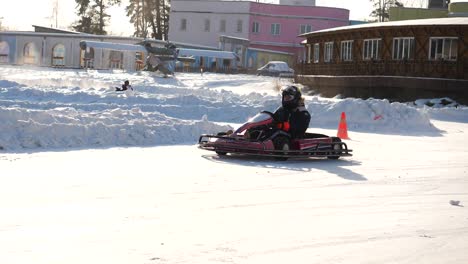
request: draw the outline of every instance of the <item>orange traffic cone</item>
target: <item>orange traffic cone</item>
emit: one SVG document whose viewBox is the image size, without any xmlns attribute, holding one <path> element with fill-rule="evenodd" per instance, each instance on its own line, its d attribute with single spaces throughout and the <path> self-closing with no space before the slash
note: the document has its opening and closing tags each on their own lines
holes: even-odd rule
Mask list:
<svg viewBox="0 0 468 264">
<path fill-rule="evenodd" d="M 341 115 L 341 117 L 338 128 L 337 137 L 339 137 L 341 139 L 351 139 L 348 137 L 347 128 L 346 120 L 346 116 L 345 112 L 342 112 Z"/>
</svg>

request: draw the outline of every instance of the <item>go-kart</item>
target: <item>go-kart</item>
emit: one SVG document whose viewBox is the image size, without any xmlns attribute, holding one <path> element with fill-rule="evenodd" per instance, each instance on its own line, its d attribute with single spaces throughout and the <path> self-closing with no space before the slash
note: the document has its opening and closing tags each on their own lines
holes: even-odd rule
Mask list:
<svg viewBox="0 0 468 264">
<path fill-rule="evenodd" d="M 212 135 L 204 134 L 199 137 L 199 148 L 207 150 L 214 151 L 221 156 L 228 154 L 242 154 L 273 157 L 278 160 L 286 160 L 290 158 L 326 157 L 329 159 L 337 159 L 344 156 L 352 156 L 351 151 L 340 138 L 327 136 L 322 134 L 312 133 L 307 133 L 301 138 L 291 138 L 290 134 L 276 127 L 276 122 L 272 113 L 267 111 L 263 111 L 253 117 L 235 131 L 221 132 L 216 135 Z"/>
</svg>

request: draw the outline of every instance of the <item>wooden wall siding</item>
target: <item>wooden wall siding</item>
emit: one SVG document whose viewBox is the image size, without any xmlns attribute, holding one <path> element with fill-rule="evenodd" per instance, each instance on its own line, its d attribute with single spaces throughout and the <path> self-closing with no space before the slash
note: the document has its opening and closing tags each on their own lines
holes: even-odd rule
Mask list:
<svg viewBox="0 0 468 264">
<path fill-rule="evenodd" d="M 308 64 L 304 64 L 298 68 L 298 72 L 305 75 L 336 75 L 340 76 L 353 75 L 377 75 L 423 77 L 462 79 L 468 80 L 468 26 L 462 25 L 457 26 L 428 26 L 406 27 L 376 28 L 369 29 L 328 32 L 307 37 L 309 44 L 320 43 L 320 48 L 319 64 L 312 61 Z M 430 37 L 458 37 L 458 57 L 457 61 L 429 61 L 429 55 Z M 398 37 L 414 37 L 415 48 L 411 59 L 401 61 L 393 60 L 393 38 Z M 363 60 L 363 44 L 365 39 L 378 39 L 382 39 L 378 60 L 368 61 Z M 350 62 L 341 61 L 341 41 L 354 40 L 353 45 L 353 60 Z M 333 51 L 333 58 L 332 62 L 324 63 L 324 42 L 334 42 Z"/>
<path fill-rule="evenodd" d="M 458 46 L 459 50 L 458 57 L 461 58 L 465 58 L 463 59 L 468 60 L 468 29 L 467 27 L 463 28 L 459 27 L 457 30 L 457 34 L 458 36 L 462 36 L 459 41 L 458 43 L 459 47 Z"/>
</svg>

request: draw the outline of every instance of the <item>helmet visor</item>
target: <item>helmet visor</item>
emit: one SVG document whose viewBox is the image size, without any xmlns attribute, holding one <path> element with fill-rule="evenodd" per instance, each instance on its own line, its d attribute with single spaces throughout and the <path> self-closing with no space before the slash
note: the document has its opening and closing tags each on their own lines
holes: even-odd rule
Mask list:
<svg viewBox="0 0 468 264">
<path fill-rule="evenodd" d="M 283 93 L 283 101 L 288 102 L 294 100 L 294 96 L 290 94 L 285 93 L 284 95 Z"/>
</svg>

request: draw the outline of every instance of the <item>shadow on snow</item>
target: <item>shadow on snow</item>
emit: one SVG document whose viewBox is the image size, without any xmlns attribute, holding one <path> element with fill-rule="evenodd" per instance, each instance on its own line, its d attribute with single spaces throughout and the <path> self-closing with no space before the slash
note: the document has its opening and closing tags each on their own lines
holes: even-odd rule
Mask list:
<svg viewBox="0 0 468 264">
<path fill-rule="evenodd" d="M 347 180 L 358 181 L 368 181 L 364 176 L 349 169 L 346 167 L 361 166 L 360 162 L 343 158 L 339 160 L 331 160 L 324 158 L 313 158 L 291 159 L 284 161 L 278 161 L 268 157 L 264 157 L 244 155 L 233 155 L 219 156 L 216 154 L 206 154 L 201 157 L 213 162 L 226 163 L 232 163 L 243 166 L 268 168 L 273 169 L 279 169 L 303 172 L 311 172 L 314 170 L 322 170 Z"/>
</svg>

